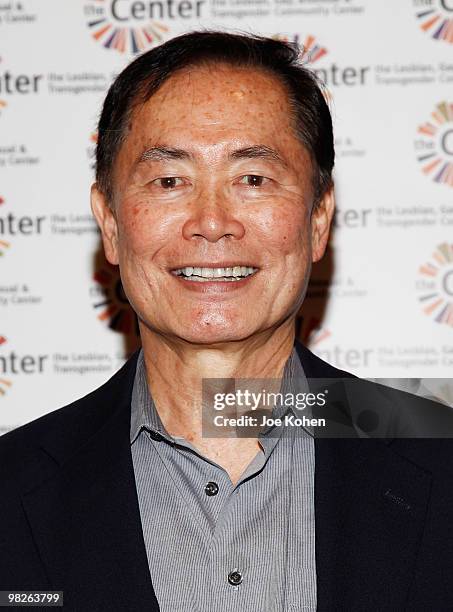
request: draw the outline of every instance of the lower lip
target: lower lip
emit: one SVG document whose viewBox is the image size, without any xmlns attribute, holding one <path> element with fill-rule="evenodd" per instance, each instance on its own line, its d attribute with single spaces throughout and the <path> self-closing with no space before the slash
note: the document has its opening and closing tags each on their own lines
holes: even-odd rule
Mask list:
<svg viewBox="0 0 453 612">
<path fill-rule="evenodd" d="M 254 272 L 253 274 L 236 281 L 218 281 L 214 280 L 204 281 L 190 281 L 179 275 L 171 275 L 185 288 L 200 293 L 223 293 L 233 291 L 244 287 L 249 284 L 252 279 L 256 276 L 258 272 Z"/>
</svg>

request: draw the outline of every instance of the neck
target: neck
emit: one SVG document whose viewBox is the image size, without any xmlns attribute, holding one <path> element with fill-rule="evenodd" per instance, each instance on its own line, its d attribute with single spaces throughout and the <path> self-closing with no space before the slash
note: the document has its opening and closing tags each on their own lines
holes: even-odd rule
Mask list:
<svg viewBox="0 0 453 612">
<path fill-rule="evenodd" d="M 170 434 L 184 437 L 193 440 L 201 440 L 202 386 L 202 378 L 281 378 L 285 364 L 293 348 L 295 335 L 294 320 L 284 322 L 280 327 L 240 341 L 220 343 L 215 345 L 205 345 L 189 343 L 183 340 L 164 336 L 142 326 L 141 333 L 148 385 L 160 417 L 166 429 Z"/>
</svg>

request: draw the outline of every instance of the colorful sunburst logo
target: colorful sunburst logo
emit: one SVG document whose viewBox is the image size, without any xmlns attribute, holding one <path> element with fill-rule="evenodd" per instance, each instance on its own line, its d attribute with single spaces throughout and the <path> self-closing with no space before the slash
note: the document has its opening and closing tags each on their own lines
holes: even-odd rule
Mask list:
<svg viewBox="0 0 453 612">
<path fill-rule="evenodd" d="M 422 305 L 425 314 L 432 317 L 435 321 L 453 327 L 453 244 L 445 243 L 441 243 L 432 254 L 432 258 L 419 268 L 419 277 L 417 281 L 417 289 L 420 294 L 419 299 Z"/>
<path fill-rule="evenodd" d="M 106 262 L 94 273 L 94 279 L 100 287 L 98 295 L 102 296 L 102 300 L 97 298 L 93 306 L 98 312 L 97 318 L 101 321 L 106 322 L 111 329 L 127 335 L 139 336 L 137 318 L 125 295 L 117 267 L 111 265 Z"/>
<path fill-rule="evenodd" d="M 418 134 L 422 136 L 423 152 L 417 158 L 421 164 L 422 170 L 425 174 L 430 175 L 435 182 L 442 183 L 453 187 L 453 103 L 441 102 L 431 114 L 431 120 L 418 127 Z"/>
<path fill-rule="evenodd" d="M 12 382 L 8 379 L 0 378 L 0 396 L 4 396 L 9 388 L 12 386 Z M 0 335 L 0 346 L 6 343 L 7 341 L 6 337 Z"/>
<path fill-rule="evenodd" d="M 420 7 L 420 1 L 414 0 L 416 7 L 416 14 L 421 30 L 425 32 L 435 39 L 453 43 L 453 8 L 448 8 L 444 0 L 430 0 L 423 2 L 423 7 Z"/>
<path fill-rule="evenodd" d="M 169 29 L 165 24 L 155 20 L 148 20 L 142 25 L 125 25 L 125 21 L 129 22 L 129 18 L 120 20 L 115 17 L 112 8 L 112 0 L 91 0 L 85 3 L 84 10 L 87 20 L 87 25 L 92 33 L 94 39 L 107 49 L 112 49 L 122 53 L 137 54 L 162 42 Z M 141 23 L 134 20 L 134 24 Z"/>
<path fill-rule="evenodd" d="M 302 45 L 302 59 L 306 60 L 309 64 L 314 64 L 328 53 L 327 49 L 319 44 L 314 36 L 308 35 Z"/>
</svg>

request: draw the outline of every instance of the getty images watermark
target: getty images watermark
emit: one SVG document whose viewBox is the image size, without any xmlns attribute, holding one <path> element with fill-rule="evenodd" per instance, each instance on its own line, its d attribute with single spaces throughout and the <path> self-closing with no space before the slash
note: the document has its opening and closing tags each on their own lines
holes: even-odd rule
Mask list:
<svg viewBox="0 0 453 612">
<path fill-rule="evenodd" d="M 311 428 L 326 427 L 326 418 L 313 418 L 312 408 L 321 409 L 327 404 L 328 389 L 315 392 L 307 391 L 287 392 L 280 390 L 282 380 L 231 379 L 204 379 L 203 384 L 203 432 L 206 437 L 231 437 L 236 436 L 255 437 L 260 433 L 274 428 L 277 436 L 277 429 L 283 427 Z"/>
<path fill-rule="evenodd" d="M 321 407 L 326 405 L 326 392 L 313 393 L 309 392 L 293 393 L 269 392 L 264 389 L 258 393 L 245 389 L 238 389 L 233 392 L 225 393 L 215 393 L 213 409 L 217 411 L 223 411 L 228 408 L 239 408 L 243 410 L 255 412 L 260 409 L 264 411 L 257 416 L 246 414 L 233 417 L 223 413 L 214 416 L 214 425 L 218 427 L 246 427 L 255 426 L 259 427 L 290 426 L 304 427 L 325 426 L 325 419 L 317 419 L 311 418 L 306 415 L 298 416 L 293 412 L 288 412 L 281 417 L 275 416 L 269 416 L 268 411 L 264 412 L 265 408 L 273 410 L 277 406 L 294 409 L 300 411 L 308 407 L 316 406 Z"/>
</svg>

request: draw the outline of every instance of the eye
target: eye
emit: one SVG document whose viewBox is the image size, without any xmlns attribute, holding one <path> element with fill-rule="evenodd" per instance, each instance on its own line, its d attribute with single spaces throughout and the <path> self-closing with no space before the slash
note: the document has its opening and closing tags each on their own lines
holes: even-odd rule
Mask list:
<svg viewBox="0 0 453 612">
<path fill-rule="evenodd" d="M 260 187 L 263 185 L 264 181 L 269 180 L 264 177 L 259 175 L 254 175 L 250 174 L 252 175 L 245 175 L 241 178 L 239 182 L 240 184 L 244 184 L 250 187 Z"/>
<path fill-rule="evenodd" d="M 180 177 L 168 177 L 161 177 L 151 182 L 166 190 L 174 189 L 184 184 L 184 180 Z"/>
</svg>

